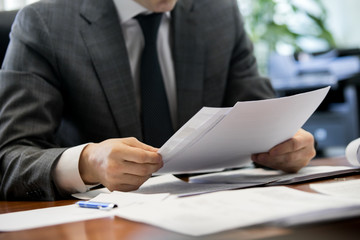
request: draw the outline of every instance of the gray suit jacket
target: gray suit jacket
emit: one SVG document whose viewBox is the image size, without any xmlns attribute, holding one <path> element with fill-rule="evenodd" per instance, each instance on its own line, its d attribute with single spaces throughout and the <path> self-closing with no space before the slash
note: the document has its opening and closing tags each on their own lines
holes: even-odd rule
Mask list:
<svg viewBox="0 0 360 240">
<path fill-rule="evenodd" d="M 11 40 L 0 76 L 0 199 L 24 199 L 51 200 L 66 196 L 53 183 L 51 172 L 62 153 L 66 148 L 88 142 L 98 142 L 109 138 L 133 136 L 142 140 L 140 120 L 136 105 L 135 93 L 126 49 L 118 16 L 112 0 L 52 0 L 42 1 L 24 8 L 17 16 L 11 35 Z M 173 55 L 176 75 L 179 127 L 195 114 L 202 106 L 231 106 L 237 101 L 260 99 L 273 97 L 274 93 L 269 80 L 258 75 L 256 61 L 252 53 L 252 46 L 244 30 L 242 20 L 235 0 L 179 0 L 172 14 Z"/>
</svg>

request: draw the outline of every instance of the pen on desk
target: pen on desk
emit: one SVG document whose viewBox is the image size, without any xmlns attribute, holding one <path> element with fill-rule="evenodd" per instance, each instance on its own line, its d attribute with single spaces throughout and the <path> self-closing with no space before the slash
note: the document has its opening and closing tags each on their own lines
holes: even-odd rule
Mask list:
<svg viewBox="0 0 360 240">
<path fill-rule="evenodd" d="M 109 210 L 114 208 L 118 205 L 111 203 L 94 202 L 88 201 L 79 201 L 76 203 L 79 207 L 86 208 L 90 208 L 104 210 Z"/>
</svg>

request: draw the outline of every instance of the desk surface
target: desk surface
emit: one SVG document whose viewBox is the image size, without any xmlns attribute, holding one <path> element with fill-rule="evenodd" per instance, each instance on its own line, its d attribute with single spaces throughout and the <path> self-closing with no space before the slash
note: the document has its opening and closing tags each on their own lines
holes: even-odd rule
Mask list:
<svg viewBox="0 0 360 240">
<path fill-rule="evenodd" d="M 360 239 L 360 217 L 350 219 L 333 221 L 287 228 L 265 226 L 245 228 L 233 230 L 200 238 L 191 238 L 144 224 L 130 221 L 116 217 L 83 221 L 29 230 L 3 233 L 0 233 L 0 239 L 34 239 L 38 240 L 42 239 L 61 240 L 73 239 L 80 240 L 85 239 L 89 240 L 96 239 L 103 239 L 105 240 L 118 239 L 146 240 L 151 239 L 177 240 L 198 239 L 290 239 L 315 239 L 319 240 L 324 239 L 328 240 L 335 239 Z M 46 202 L 38 202 L 0 201 L 0 214 L 19 211 L 72 204 L 78 200 L 62 200 L 64 201 Z M 311 162 L 311 165 L 349 165 L 344 158 L 329 158 L 325 159 L 316 159 Z M 342 181 L 354 179 L 360 179 L 360 174 L 348 174 L 315 182 L 325 182 Z M 313 192 L 309 186 L 309 182 L 297 184 L 287 186 L 292 188 L 309 192 Z"/>
</svg>

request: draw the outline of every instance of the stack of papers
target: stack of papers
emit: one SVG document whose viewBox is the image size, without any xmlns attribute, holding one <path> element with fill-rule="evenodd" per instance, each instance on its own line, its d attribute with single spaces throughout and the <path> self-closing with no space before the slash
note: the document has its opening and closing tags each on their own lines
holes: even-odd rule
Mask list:
<svg viewBox="0 0 360 240">
<path fill-rule="evenodd" d="M 251 154 L 269 151 L 274 146 L 292 137 L 302 126 L 313 113 L 323 100 L 331 87 L 327 87 L 321 89 L 287 97 L 264 100 L 243 102 L 238 102 L 233 108 L 203 108 L 181 128 L 160 148 L 159 152 L 162 156 L 164 161 L 164 167 L 159 170 L 156 174 L 175 173 L 189 173 L 209 171 L 213 171 L 221 169 L 246 166 L 251 162 L 250 158 Z"/>
<path fill-rule="evenodd" d="M 229 183 L 233 184 L 238 183 L 251 183 L 260 182 L 268 186 L 277 185 L 283 185 L 297 183 L 326 177 L 333 176 L 360 171 L 360 167 L 338 166 L 308 166 L 303 168 L 296 173 L 286 173 L 279 170 L 268 170 L 261 168 L 253 168 L 234 170 L 215 173 L 205 174 L 189 178 L 191 183 Z"/>
<path fill-rule="evenodd" d="M 310 184 L 310 187 L 314 190 L 320 193 L 332 196 L 334 196 L 351 199 L 356 199 L 360 202 L 360 178 L 359 180 L 339 181 L 340 182 L 324 183 Z"/>
<path fill-rule="evenodd" d="M 16 231 L 42 227 L 60 224 L 106 217 L 114 217 L 115 212 L 86 208 L 82 208 L 75 204 L 71 205 L 45 208 L 33 210 L 16 212 L 14 213 L 0 214 L 0 231 Z M 105 194 L 103 193 L 94 198 L 94 201 L 112 202 L 118 205 L 118 208 L 125 208 L 135 206 L 139 206 L 143 204 L 150 204 L 155 202 L 159 202 L 167 198 L 169 194 L 158 194 L 148 195 L 132 193 L 114 192 L 110 194 Z"/>
<path fill-rule="evenodd" d="M 138 190 L 132 191 L 132 193 L 150 194 L 165 193 L 180 197 L 195 195 L 218 191 L 234 189 L 238 189 L 257 186 L 264 185 L 265 182 L 261 181 L 257 182 L 250 182 L 226 183 L 189 183 L 182 180 L 170 174 L 165 174 L 157 177 L 153 177 L 146 181 Z M 83 193 L 78 193 L 71 195 L 76 198 L 85 200 L 89 200 L 101 194 L 111 192 L 106 188 L 100 188 L 102 189 L 93 190 Z"/>
<path fill-rule="evenodd" d="M 358 216 L 360 215 L 360 207 L 359 194 L 360 180 L 349 181 L 329 184 L 312 184 L 311 188 L 323 194 L 317 194 L 309 193 L 284 187 L 254 187 L 266 183 L 270 185 L 278 182 L 294 182 L 290 179 L 302 180 L 315 178 L 326 175 L 326 171 L 330 175 L 359 170 L 349 167 L 337 167 L 318 166 L 314 167 L 307 167 L 299 173 L 292 176 L 275 171 L 260 169 L 244 169 L 233 172 L 231 178 L 227 175 L 209 175 L 202 179 L 197 177 L 191 178 L 200 181 L 216 181 L 221 178 L 235 181 L 241 179 L 241 183 L 232 183 L 228 184 L 218 183 L 187 183 L 171 175 L 165 175 L 152 178 L 138 190 L 132 193 L 116 192 L 110 192 L 106 189 L 96 190 L 100 194 L 90 200 L 92 201 L 118 204 L 118 207 L 107 211 L 83 208 L 73 205 L 4 214 L 0 214 L 0 231 L 14 231 L 91 219 L 117 216 L 131 220 L 147 223 L 165 229 L 188 235 L 198 236 L 215 233 L 231 229 L 262 224 L 274 224 L 283 226 Z M 234 190 L 218 191 L 227 189 L 249 187 L 253 188 Z M 87 199 L 91 198 L 92 192 Z"/>
<path fill-rule="evenodd" d="M 137 190 L 132 192 L 137 193 L 149 194 L 160 193 L 168 193 L 175 196 L 180 197 L 202 194 L 224 190 L 237 189 L 259 186 L 265 184 L 262 182 L 251 182 L 225 183 L 210 183 L 212 184 L 204 183 L 190 183 L 183 181 L 176 177 L 169 174 L 151 178 Z"/>
<path fill-rule="evenodd" d="M 268 187 L 266 188 L 254 188 L 239 190 L 223 191 L 187 197 L 178 198 L 167 194 L 146 194 L 113 192 L 109 194 L 103 193 L 92 199 L 93 202 L 109 202 L 116 203 L 118 207 L 107 211 L 95 209 L 81 208 L 74 204 L 69 206 L 46 208 L 42 209 L 4 214 L 0 214 L 0 231 L 15 231 L 64 223 L 98 218 L 115 216 L 152 225 L 172 231 L 188 235 L 197 236 L 206 235 L 237 228 L 263 224 L 270 224 L 285 225 L 312 222 L 332 218 L 341 218 L 360 214 L 360 203 L 358 199 L 352 198 L 342 198 L 305 192 L 284 187 Z"/>
<path fill-rule="evenodd" d="M 290 184 L 327 177 L 356 172 L 360 171 L 360 167 L 338 166 L 306 166 L 297 173 L 285 173 L 279 170 L 266 170 L 262 168 L 249 168 L 205 174 L 192 177 L 190 177 L 188 183 L 170 174 L 153 177 L 148 180 L 137 190 L 132 193 L 150 194 L 161 193 L 166 193 L 180 197 L 202 194 L 223 190 L 240 189 L 259 186 L 270 186 Z M 86 200 L 89 200 L 95 197 L 101 193 L 110 193 L 109 189 L 103 188 L 82 193 L 73 194 L 73 197 Z"/>
<path fill-rule="evenodd" d="M 270 187 L 266 188 L 253 188 L 240 190 L 226 191 L 212 193 L 183 198 L 171 198 L 165 201 L 128 208 L 116 210 L 115 215 L 124 218 L 131 220 L 149 224 L 172 231 L 188 235 L 197 236 L 211 234 L 227 230 L 261 224 L 276 224 L 287 225 L 296 223 L 302 223 L 310 221 L 321 220 L 326 219 L 329 213 L 331 217 L 346 217 L 346 214 L 360 214 L 360 202 L 357 200 L 325 196 L 318 194 L 309 193 L 284 187 Z"/>
<path fill-rule="evenodd" d="M 86 220 L 99 218 L 112 217 L 115 215 L 111 212 L 103 211 L 94 211 L 94 209 L 82 208 L 78 207 L 75 205 L 68 205 L 66 206 L 54 207 L 25 211 L 21 211 L 13 213 L 0 214 L 0 232 L 11 231 L 17 231 L 54 225 Z"/>
</svg>

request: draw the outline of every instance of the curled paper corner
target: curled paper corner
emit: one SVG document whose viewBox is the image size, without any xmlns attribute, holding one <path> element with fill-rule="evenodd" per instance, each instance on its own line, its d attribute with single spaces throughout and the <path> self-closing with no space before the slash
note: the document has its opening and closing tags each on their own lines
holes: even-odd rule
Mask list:
<svg viewBox="0 0 360 240">
<path fill-rule="evenodd" d="M 359 152 L 360 146 L 360 138 L 359 138 L 350 142 L 347 146 L 345 152 L 346 158 L 348 161 L 348 162 L 354 166 L 360 166 L 360 150 Z"/>
</svg>

